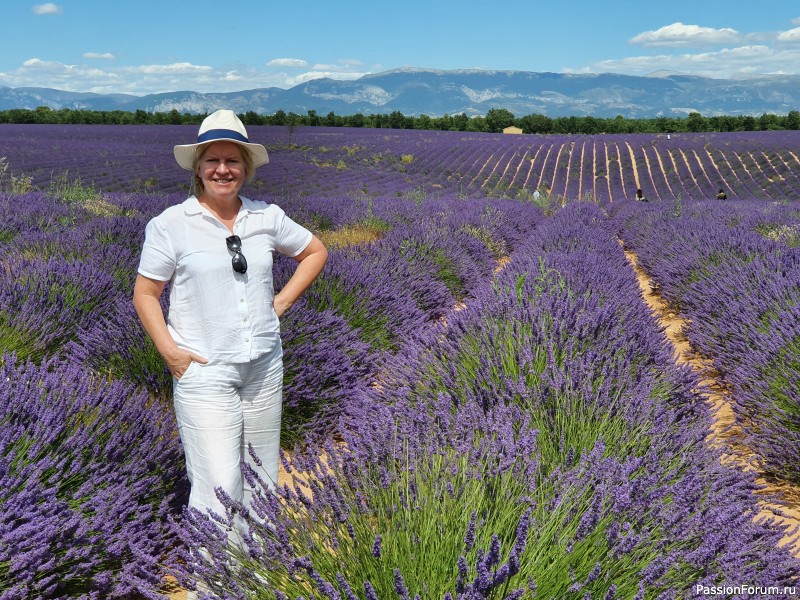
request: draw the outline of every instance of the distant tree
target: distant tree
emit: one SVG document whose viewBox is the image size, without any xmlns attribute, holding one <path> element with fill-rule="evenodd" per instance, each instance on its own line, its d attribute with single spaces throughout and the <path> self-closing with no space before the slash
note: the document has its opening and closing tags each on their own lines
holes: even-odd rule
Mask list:
<svg viewBox="0 0 800 600">
<path fill-rule="evenodd" d="M 357 113 L 355 114 L 344 118 L 346 126 L 360 128 L 365 126 L 365 116 L 361 113 Z"/>
<path fill-rule="evenodd" d="M 559 134 L 568 134 L 575 133 L 579 130 L 577 117 L 573 116 L 567 117 L 560 117 L 554 120 L 553 132 Z"/>
<path fill-rule="evenodd" d="M 795 130 L 800 129 L 800 111 L 793 110 L 788 113 L 786 120 L 786 129 Z"/>
<path fill-rule="evenodd" d="M 260 125 L 264 123 L 261 116 L 255 112 L 251 110 L 246 112 L 241 117 L 243 124 L 248 125 Z"/>
<path fill-rule="evenodd" d="M 771 130 L 780 129 L 777 116 L 773 114 L 764 113 L 759 117 L 758 122 L 758 126 L 759 130 L 763 131 L 767 131 Z"/>
<path fill-rule="evenodd" d="M 467 131 L 474 132 L 487 132 L 488 129 L 485 118 L 481 116 L 476 116 L 469 119 L 467 125 Z"/>
<path fill-rule="evenodd" d="M 518 120 L 520 128 L 526 133 L 533 134 L 544 134 L 551 133 L 553 129 L 552 119 L 542 114 L 532 114 L 522 117 Z"/>
<path fill-rule="evenodd" d="M 454 116 L 452 126 L 453 130 L 460 131 L 466 131 L 469 121 L 467 114 L 463 113 Z"/>
<path fill-rule="evenodd" d="M 403 113 L 399 111 L 394 111 L 389 114 L 388 119 L 388 127 L 396 129 L 400 129 L 404 128 L 405 120 Z"/>
<path fill-rule="evenodd" d="M 182 124 L 182 119 L 181 115 L 177 109 L 173 109 L 169 112 L 168 123 L 171 124 Z"/>
<path fill-rule="evenodd" d="M 452 118 L 449 114 L 444 114 L 439 118 L 435 121 L 435 125 L 436 129 L 444 131 L 451 130 L 452 126 Z"/>
<path fill-rule="evenodd" d="M 330 127 L 337 127 L 342 125 L 342 120 L 339 116 L 338 118 L 332 110 L 323 118 L 323 125 Z"/>
<path fill-rule="evenodd" d="M 606 120 L 605 133 L 611 133 L 616 134 L 625 132 L 626 126 L 625 118 L 621 115 L 617 115 L 615 118 Z"/>
<path fill-rule="evenodd" d="M 285 125 L 286 121 L 286 114 L 283 110 L 279 109 L 271 116 L 269 120 L 270 124 L 280 126 Z"/>
<path fill-rule="evenodd" d="M 493 109 L 495 108 L 489 110 L 486 116 L 486 122 L 490 132 L 500 132 L 505 128 L 513 125 L 515 121 L 514 115 L 508 109 Z"/>
<path fill-rule="evenodd" d="M 706 120 L 700 113 L 696 112 L 691 112 L 687 117 L 686 124 L 688 131 L 693 132 L 701 132 L 706 130 Z"/>
<path fill-rule="evenodd" d="M 51 111 L 50 107 L 46 106 L 40 106 L 35 109 L 35 123 L 48 123 L 51 116 Z"/>
<path fill-rule="evenodd" d="M 416 118 L 415 123 L 415 129 L 424 130 L 428 130 L 433 129 L 433 122 L 430 116 L 423 114 Z"/>
<path fill-rule="evenodd" d="M 370 115 L 370 119 L 372 123 L 372 127 L 379 128 L 385 128 L 389 127 L 387 115 L 379 114 L 373 114 L 375 115 Z"/>
<path fill-rule="evenodd" d="M 747 115 L 742 118 L 742 131 L 754 131 L 757 129 L 757 125 L 755 117 Z"/>
<path fill-rule="evenodd" d="M 587 116 L 579 119 L 581 132 L 579 133 L 590 134 L 595 134 L 603 132 L 603 126 L 602 121 L 594 117 L 590 116 Z"/>
</svg>

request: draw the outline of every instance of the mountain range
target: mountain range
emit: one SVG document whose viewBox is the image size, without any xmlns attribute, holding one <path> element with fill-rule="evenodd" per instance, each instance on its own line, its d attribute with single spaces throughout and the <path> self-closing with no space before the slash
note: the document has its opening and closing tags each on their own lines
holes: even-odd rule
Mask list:
<svg viewBox="0 0 800 600">
<path fill-rule="evenodd" d="M 665 72 L 642 76 L 611 74 L 567 74 L 486 70 L 442 70 L 401 68 L 364 76 L 352 81 L 316 79 L 285 89 L 275 87 L 222 93 L 205 93 L 182 91 L 145 95 L 79 93 L 46 88 L 13 88 L 0 86 L 0 110 L 46 106 L 55 109 L 69 108 L 79 110 L 168 112 L 174 109 L 182 113 L 200 114 L 227 107 L 241 113 L 272 114 L 278 110 L 303 114 L 312 109 L 322 116 L 332 111 L 338 115 L 389 113 L 397 111 L 409 116 L 455 114 L 484 115 L 492 108 L 505 108 L 518 117 L 530 114 L 543 114 L 551 117 L 580 116 L 641 118 L 666 117 L 684 117 L 691 112 L 698 112 L 704 116 L 782 114 L 800 109 L 800 76 L 774 75 L 735 79 L 716 79 Z"/>
</svg>

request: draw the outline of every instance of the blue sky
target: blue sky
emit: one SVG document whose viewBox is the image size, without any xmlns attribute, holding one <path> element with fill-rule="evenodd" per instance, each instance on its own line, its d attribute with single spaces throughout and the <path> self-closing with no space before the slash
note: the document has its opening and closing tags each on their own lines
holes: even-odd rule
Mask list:
<svg viewBox="0 0 800 600">
<path fill-rule="evenodd" d="M 570 73 L 610 72 L 643 75 L 663 70 L 724 78 L 773 73 L 800 74 L 800 4 L 795 0 L 738 3 L 730 0 L 611 1 L 583 0 L 499 0 L 495 3 L 446 0 L 383 2 L 379 0 L 303 0 L 296 2 L 226 0 L 181 2 L 170 0 L 63 0 L 52 3 L 3 0 L 0 45 L 0 86 L 21 87 L 37 86 L 84 92 L 143 94 L 182 90 L 220 92 L 276 86 L 286 88 L 317 77 L 348 79 L 395 68 L 482 69 Z"/>
</svg>

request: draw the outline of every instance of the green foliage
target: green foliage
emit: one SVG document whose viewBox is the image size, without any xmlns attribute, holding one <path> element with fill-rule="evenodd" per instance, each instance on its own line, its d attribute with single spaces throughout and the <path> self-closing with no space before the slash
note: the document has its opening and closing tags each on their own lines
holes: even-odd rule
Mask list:
<svg viewBox="0 0 800 600">
<path fill-rule="evenodd" d="M 451 258 L 449 258 L 443 249 L 426 243 L 411 245 L 407 239 L 400 245 L 400 255 L 413 265 L 430 265 L 432 275 L 438 280 L 445 284 L 456 301 L 462 301 L 466 294 L 464 283 L 460 277 L 457 269 Z"/>
<path fill-rule="evenodd" d="M 347 520 L 350 531 L 332 514 L 316 515 L 314 528 L 302 527 L 299 519 L 290 523 L 284 536 L 299 555 L 308 557 L 318 574 L 330 582 L 337 582 L 337 574 L 356 585 L 369 579 L 379 598 L 394 598 L 394 568 L 401 569 L 411 598 L 418 594 L 437 599 L 455 589 L 458 571 L 442 569 L 443 564 L 455 565 L 461 555 L 474 566 L 478 551 L 488 548 L 492 540 L 487 532 L 498 532 L 504 559 L 508 555 L 519 520 L 527 507 L 517 499 L 529 492 L 511 470 L 496 474 L 498 457 L 484 455 L 479 464 L 470 464 L 468 458 L 448 448 L 439 453 L 412 456 L 407 452 L 390 462 L 387 473 L 375 472 L 369 495 L 349 487 L 345 477 L 325 484 L 335 486 L 342 511 L 350 516 Z M 291 577 L 282 569 L 266 569 L 263 563 L 234 550 L 244 577 L 255 575 L 261 583 L 282 591 L 290 597 L 309 597 L 309 591 L 315 587 L 314 579 L 300 570 Z M 482 526 L 477 529 L 474 546 L 466 549 L 464 539 L 474 515 Z M 372 553 L 377 535 L 381 540 L 379 556 Z M 337 470 L 342 466 L 336 461 L 332 468 Z M 370 465 L 361 465 L 362 470 L 370 470 Z M 476 434 L 475 446 L 482 443 Z M 377 485 L 383 479 L 387 485 Z"/>
<path fill-rule="evenodd" d="M 421 206 L 421 205 L 427 198 L 427 192 L 424 185 L 420 185 L 406 190 L 403 194 L 403 196 L 408 199 L 414 201 L 417 206 Z"/>
<path fill-rule="evenodd" d="M 778 351 L 772 361 L 763 369 L 764 377 L 768 381 L 769 396 L 763 406 L 774 406 L 775 414 L 788 430 L 800 433 L 800 407 L 796 402 L 791 374 L 800 372 L 800 336 L 796 336 Z"/>
<path fill-rule="evenodd" d="M 313 109 L 302 115 L 278 109 L 273 115 L 262 115 L 249 111 L 239 115 L 246 125 L 263 125 L 286 126 L 290 141 L 297 126 L 355 127 L 486 132 L 498 132 L 510 125 L 518 126 L 527 134 L 603 134 L 757 131 L 800 129 L 800 111 L 792 110 L 786 115 L 764 114 L 757 118 L 750 115 L 704 117 L 695 111 L 684 118 L 640 118 L 577 116 L 551 117 L 541 114 L 532 114 L 517 118 L 505 108 L 492 108 L 485 116 L 449 115 L 434 117 L 428 115 L 408 116 L 395 110 L 390 115 L 380 114 L 338 116 L 331 112 L 321 118 Z M 98 111 L 63 109 L 55 110 L 41 107 L 35 110 L 15 109 L 0 111 L 0 123 L 105 124 L 186 124 L 199 125 L 206 114 L 179 113 L 176 109 L 168 112 L 124 111 Z"/>
<path fill-rule="evenodd" d="M 27 331 L 22 331 L 15 326 L 14 319 L 4 311 L 0 311 L 0 346 L 4 352 L 15 353 L 19 361 L 30 360 L 37 363 L 41 362 L 45 352 L 36 342 L 36 338 Z"/>
<path fill-rule="evenodd" d="M 102 193 L 95 188 L 93 184 L 84 184 L 80 176 L 70 179 L 69 172 L 65 171 L 51 180 L 47 193 L 57 201 L 68 204 L 96 205 L 102 200 Z"/>
<path fill-rule="evenodd" d="M 800 228 L 796 225 L 781 225 L 765 222 L 757 225 L 755 229 L 758 234 L 768 239 L 780 242 L 785 244 L 792 248 L 800 246 Z"/>
<path fill-rule="evenodd" d="M 111 380 L 123 380 L 138 381 L 143 373 L 162 374 L 158 379 L 158 383 L 150 386 L 151 395 L 166 401 L 171 401 L 172 395 L 172 376 L 166 368 L 164 361 L 149 336 L 144 336 L 144 342 L 139 345 L 130 345 L 128 356 L 124 358 L 117 352 L 112 353 L 98 370 L 102 374 L 106 376 Z"/>
<path fill-rule="evenodd" d="M 364 296 L 346 285 L 342 280 L 337 277 L 323 275 L 316 280 L 314 284 L 315 293 L 308 295 L 308 301 L 316 309 L 320 311 L 331 309 L 344 317 L 350 324 L 353 329 L 358 331 L 359 336 L 377 351 L 387 350 L 392 352 L 396 351 L 399 343 L 392 334 L 388 326 L 388 317 L 370 311 L 365 303 Z"/>
<path fill-rule="evenodd" d="M 0 157 L 0 191 L 6 191 L 15 194 L 24 194 L 33 190 L 32 177 L 24 175 L 15 175 L 9 172 L 10 166 L 6 157 Z"/>
<path fill-rule="evenodd" d="M 514 125 L 516 122 L 514 115 L 509 110 L 502 108 L 491 108 L 486 115 L 486 123 L 490 132 L 500 132 L 505 128 Z"/>
<path fill-rule="evenodd" d="M 509 251 L 507 243 L 503 239 L 498 240 L 494 238 L 489 230 L 486 227 L 467 224 L 462 227 L 462 230 L 483 243 L 492 254 L 496 260 L 506 257 Z"/>
</svg>

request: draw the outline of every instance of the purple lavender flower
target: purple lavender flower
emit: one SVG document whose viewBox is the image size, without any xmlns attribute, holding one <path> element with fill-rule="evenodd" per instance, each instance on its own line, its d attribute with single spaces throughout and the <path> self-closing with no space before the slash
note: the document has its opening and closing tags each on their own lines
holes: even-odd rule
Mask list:
<svg viewBox="0 0 800 600">
<path fill-rule="evenodd" d="M 380 535 L 376 535 L 375 538 L 374 545 L 373 543 L 371 554 L 377 559 L 381 559 L 382 543 L 382 539 Z"/>
</svg>

